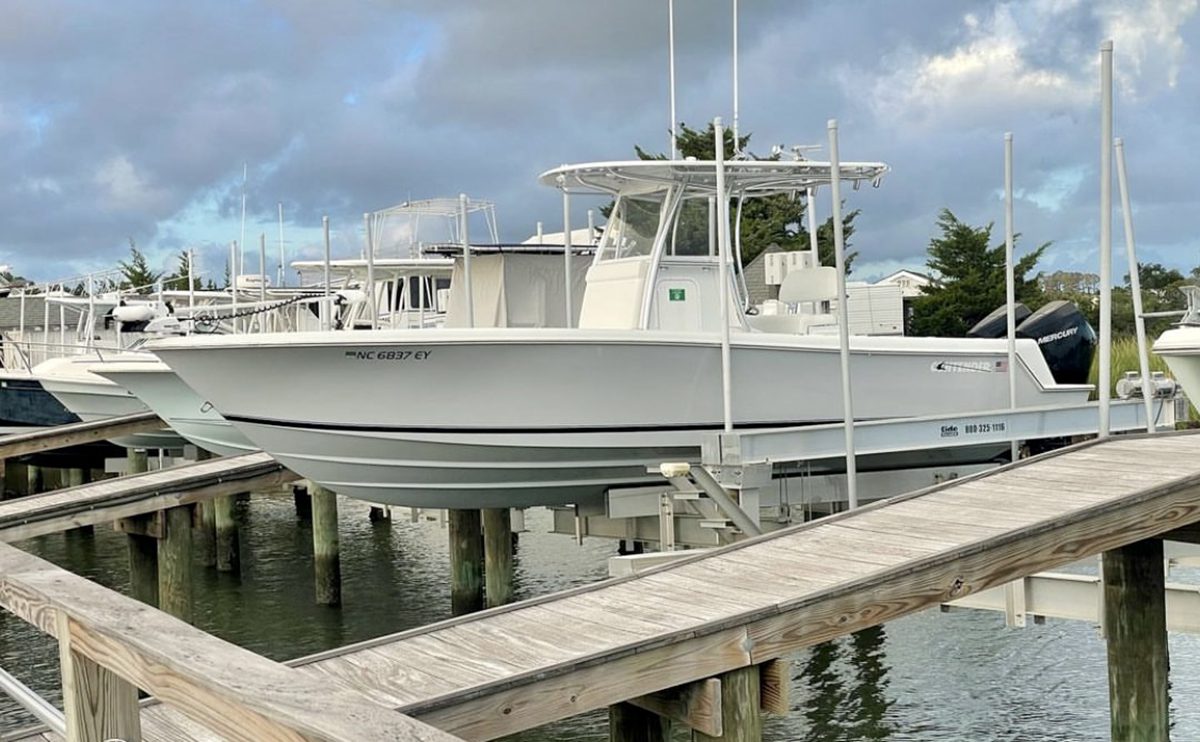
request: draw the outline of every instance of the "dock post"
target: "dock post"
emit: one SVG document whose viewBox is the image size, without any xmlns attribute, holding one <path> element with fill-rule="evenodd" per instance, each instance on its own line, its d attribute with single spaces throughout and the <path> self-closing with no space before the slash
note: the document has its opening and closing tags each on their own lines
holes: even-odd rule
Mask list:
<svg viewBox="0 0 1200 742">
<path fill-rule="evenodd" d="M 292 493 L 295 510 L 298 521 L 303 522 L 311 522 L 313 515 L 313 505 L 310 493 L 314 493 L 319 486 L 314 483 L 309 486 L 298 484 L 292 486 Z"/>
<path fill-rule="evenodd" d="M 238 572 L 240 567 L 240 542 L 237 523 L 234 517 L 235 496 L 221 496 L 213 499 L 216 552 L 216 567 L 219 572 Z"/>
<path fill-rule="evenodd" d="M 310 487 L 316 602 L 321 605 L 337 606 L 341 604 L 341 582 L 338 525 L 337 498 L 335 493 L 319 485 L 313 484 Z"/>
<path fill-rule="evenodd" d="M 510 509 L 506 508 L 496 508 L 482 510 L 482 519 L 484 542 L 484 571 L 486 586 L 486 606 L 490 608 L 506 604 L 512 601 L 513 587 L 513 546 Z"/>
<path fill-rule="evenodd" d="M 216 560 L 215 506 L 212 499 L 199 501 L 196 505 L 194 527 L 195 525 L 194 546 L 198 554 L 199 561 L 206 567 L 216 568 Z"/>
<path fill-rule="evenodd" d="M 127 474 L 143 473 L 149 471 L 149 462 L 148 451 L 145 449 L 127 449 Z"/>
<path fill-rule="evenodd" d="M 760 669 L 756 666 L 747 666 L 721 675 L 721 706 L 723 734 L 719 736 L 710 736 L 698 731 L 693 732 L 693 742 L 761 742 L 762 731 Z"/>
<path fill-rule="evenodd" d="M 451 573 L 451 600 L 452 614 L 457 616 L 481 610 L 484 604 L 483 587 L 483 542 L 481 530 L 481 512 L 476 509 L 449 509 L 448 514 L 448 523 Z"/>
<path fill-rule="evenodd" d="M 26 494 L 32 495 L 40 493 L 42 482 L 42 472 L 40 466 L 30 463 L 26 465 L 27 486 Z"/>
<path fill-rule="evenodd" d="M 1147 539 L 1103 554 L 1104 622 L 1107 644 L 1111 737 L 1113 741 L 1136 740 L 1167 740 L 1169 733 L 1167 686 L 1169 661 L 1166 624 L 1164 558 L 1162 540 Z"/>
<path fill-rule="evenodd" d="M 90 471 L 74 467 L 67 470 L 66 475 L 65 487 L 78 487 L 87 483 L 90 478 Z M 67 533 L 89 534 L 94 532 L 94 527 L 90 525 L 83 525 Z"/>
<path fill-rule="evenodd" d="M 128 519 L 134 526 L 128 529 L 126 538 L 128 546 L 130 577 L 130 593 L 133 598 L 152 606 L 159 606 L 158 538 L 147 533 L 148 525 L 154 519 L 152 514 Z M 148 458 L 145 450 L 137 450 L 129 449 L 127 455 L 127 475 L 145 472 L 148 467 Z"/>
<path fill-rule="evenodd" d="M 188 623 L 192 622 L 192 586 L 191 573 L 192 551 L 192 515 L 190 505 L 171 507 L 163 512 L 163 532 L 158 544 L 158 588 L 160 609 Z"/>
<path fill-rule="evenodd" d="M 375 505 L 371 505 L 369 509 L 368 518 L 370 523 L 385 523 L 390 522 L 390 509 Z"/>
<path fill-rule="evenodd" d="M 629 703 L 619 703 L 609 707 L 609 742 L 670 742 L 672 735 L 672 723 L 667 718 Z"/>
</svg>

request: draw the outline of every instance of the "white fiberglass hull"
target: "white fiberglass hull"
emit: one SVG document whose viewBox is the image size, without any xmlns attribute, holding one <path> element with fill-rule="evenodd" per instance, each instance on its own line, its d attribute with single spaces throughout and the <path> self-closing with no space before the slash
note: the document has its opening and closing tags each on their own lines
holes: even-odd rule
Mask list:
<svg viewBox="0 0 1200 742">
<path fill-rule="evenodd" d="M 47 391 L 82 421 L 95 421 L 148 411 L 148 407 L 128 390 L 98 375 L 94 371 L 118 359 L 123 362 L 142 362 L 129 358 L 147 360 L 153 357 L 142 354 L 114 354 L 111 360 L 104 360 L 94 356 L 83 356 L 52 359 L 35 366 L 32 373 Z M 182 444 L 182 438 L 167 427 L 159 431 L 145 432 L 113 439 L 113 444 L 133 448 L 173 448 Z"/>
<path fill-rule="evenodd" d="M 219 414 L 213 406 L 189 387 L 169 368 L 161 362 L 137 364 L 111 364 L 95 372 L 127 389 L 163 419 L 173 431 L 195 445 L 219 455 L 232 456 L 256 451 L 260 449 Z"/>
<path fill-rule="evenodd" d="M 645 470 L 667 460 L 697 460 L 702 440 L 722 427 L 720 346 L 713 335 L 612 331 L 490 329 L 390 331 L 356 334 L 307 333 L 279 336 L 174 339 L 154 345 L 159 356 L 253 441 L 292 470 L 344 494 L 387 503 L 426 507 L 490 507 L 579 502 L 599 497 L 609 486 L 662 481 Z M 1006 407 L 1009 399 L 1005 341 L 908 338 L 854 338 L 852 368 L 856 419 L 871 419 L 965 412 Z M 842 417 L 836 339 L 738 332 L 733 343 L 733 403 L 735 426 L 744 429 L 837 421 Z M 1021 406 L 1075 403 L 1085 401 L 1090 387 L 1055 385 L 1033 341 L 1019 341 L 1018 402 Z"/>
</svg>

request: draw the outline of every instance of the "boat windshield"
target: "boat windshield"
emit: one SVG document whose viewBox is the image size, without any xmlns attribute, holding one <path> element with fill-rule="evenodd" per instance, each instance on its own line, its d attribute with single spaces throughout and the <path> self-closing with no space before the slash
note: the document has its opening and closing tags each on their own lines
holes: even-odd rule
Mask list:
<svg viewBox="0 0 1200 742">
<path fill-rule="evenodd" d="M 604 261 L 649 256 L 652 251 L 664 204 L 664 194 L 657 193 L 644 196 L 623 196 L 618 199 L 608 220 L 598 252 L 597 261 Z"/>
</svg>

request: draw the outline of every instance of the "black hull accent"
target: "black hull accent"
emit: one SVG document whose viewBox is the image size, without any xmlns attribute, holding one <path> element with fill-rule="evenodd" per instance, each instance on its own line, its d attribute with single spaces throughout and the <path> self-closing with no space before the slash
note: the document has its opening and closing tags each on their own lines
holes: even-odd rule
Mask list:
<svg viewBox="0 0 1200 742">
<path fill-rule="evenodd" d="M 80 422 L 80 418 L 66 408 L 35 379 L 8 376 L 0 378 L 0 427 L 43 427 Z"/>
</svg>

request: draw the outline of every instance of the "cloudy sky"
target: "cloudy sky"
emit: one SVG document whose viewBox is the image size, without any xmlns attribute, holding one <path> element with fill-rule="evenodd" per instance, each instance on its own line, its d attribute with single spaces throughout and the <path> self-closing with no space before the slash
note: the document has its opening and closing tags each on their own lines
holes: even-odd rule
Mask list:
<svg viewBox="0 0 1200 742">
<path fill-rule="evenodd" d="M 662 150 L 668 145 L 666 0 L 507 0 L 500 2 L 253 0 L 214 2 L 7 0 L 0 13 L 0 259 L 27 276 L 47 280 L 109 266 L 127 254 L 131 237 L 162 268 L 184 246 L 193 246 L 206 273 L 221 275 L 230 240 L 239 239 L 243 165 L 247 165 L 247 243 L 266 231 L 272 259 L 278 252 L 278 204 L 283 203 L 288 256 L 319 255 L 320 217 L 329 214 L 338 251 L 348 255 L 361 239 L 361 214 L 404 200 L 466 193 L 496 202 L 501 239 L 523 239 L 541 219 L 549 229 L 562 220 L 557 194 L 536 184 L 537 174 L 560 163 L 630 157 L 634 143 Z M 1002 221 L 1002 134 L 1012 130 L 1016 141 L 1017 225 L 1029 244 L 1054 241 L 1042 269 L 1097 270 L 1100 41 L 1113 38 L 1118 82 L 1116 134 L 1125 137 L 1141 258 L 1186 269 L 1200 264 L 1200 188 L 1189 173 L 1200 172 L 1200 23 L 1196 0 L 937 0 L 833 2 L 741 0 L 741 122 L 755 152 L 767 155 L 772 144 L 823 143 L 827 118 L 840 119 L 843 159 L 884 160 L 894 168 L 882 187 L 849 194 L 850 206 L 863 209 L 853 246 L 861 252 L 857 275 L 866 279 L 902 266 L 921 267 L 938 210 L 946 206 L 968 222 Z M 731 112 L 730 0 L 676 0 L 678 118 L 695 126 Z"/>
</svg>

